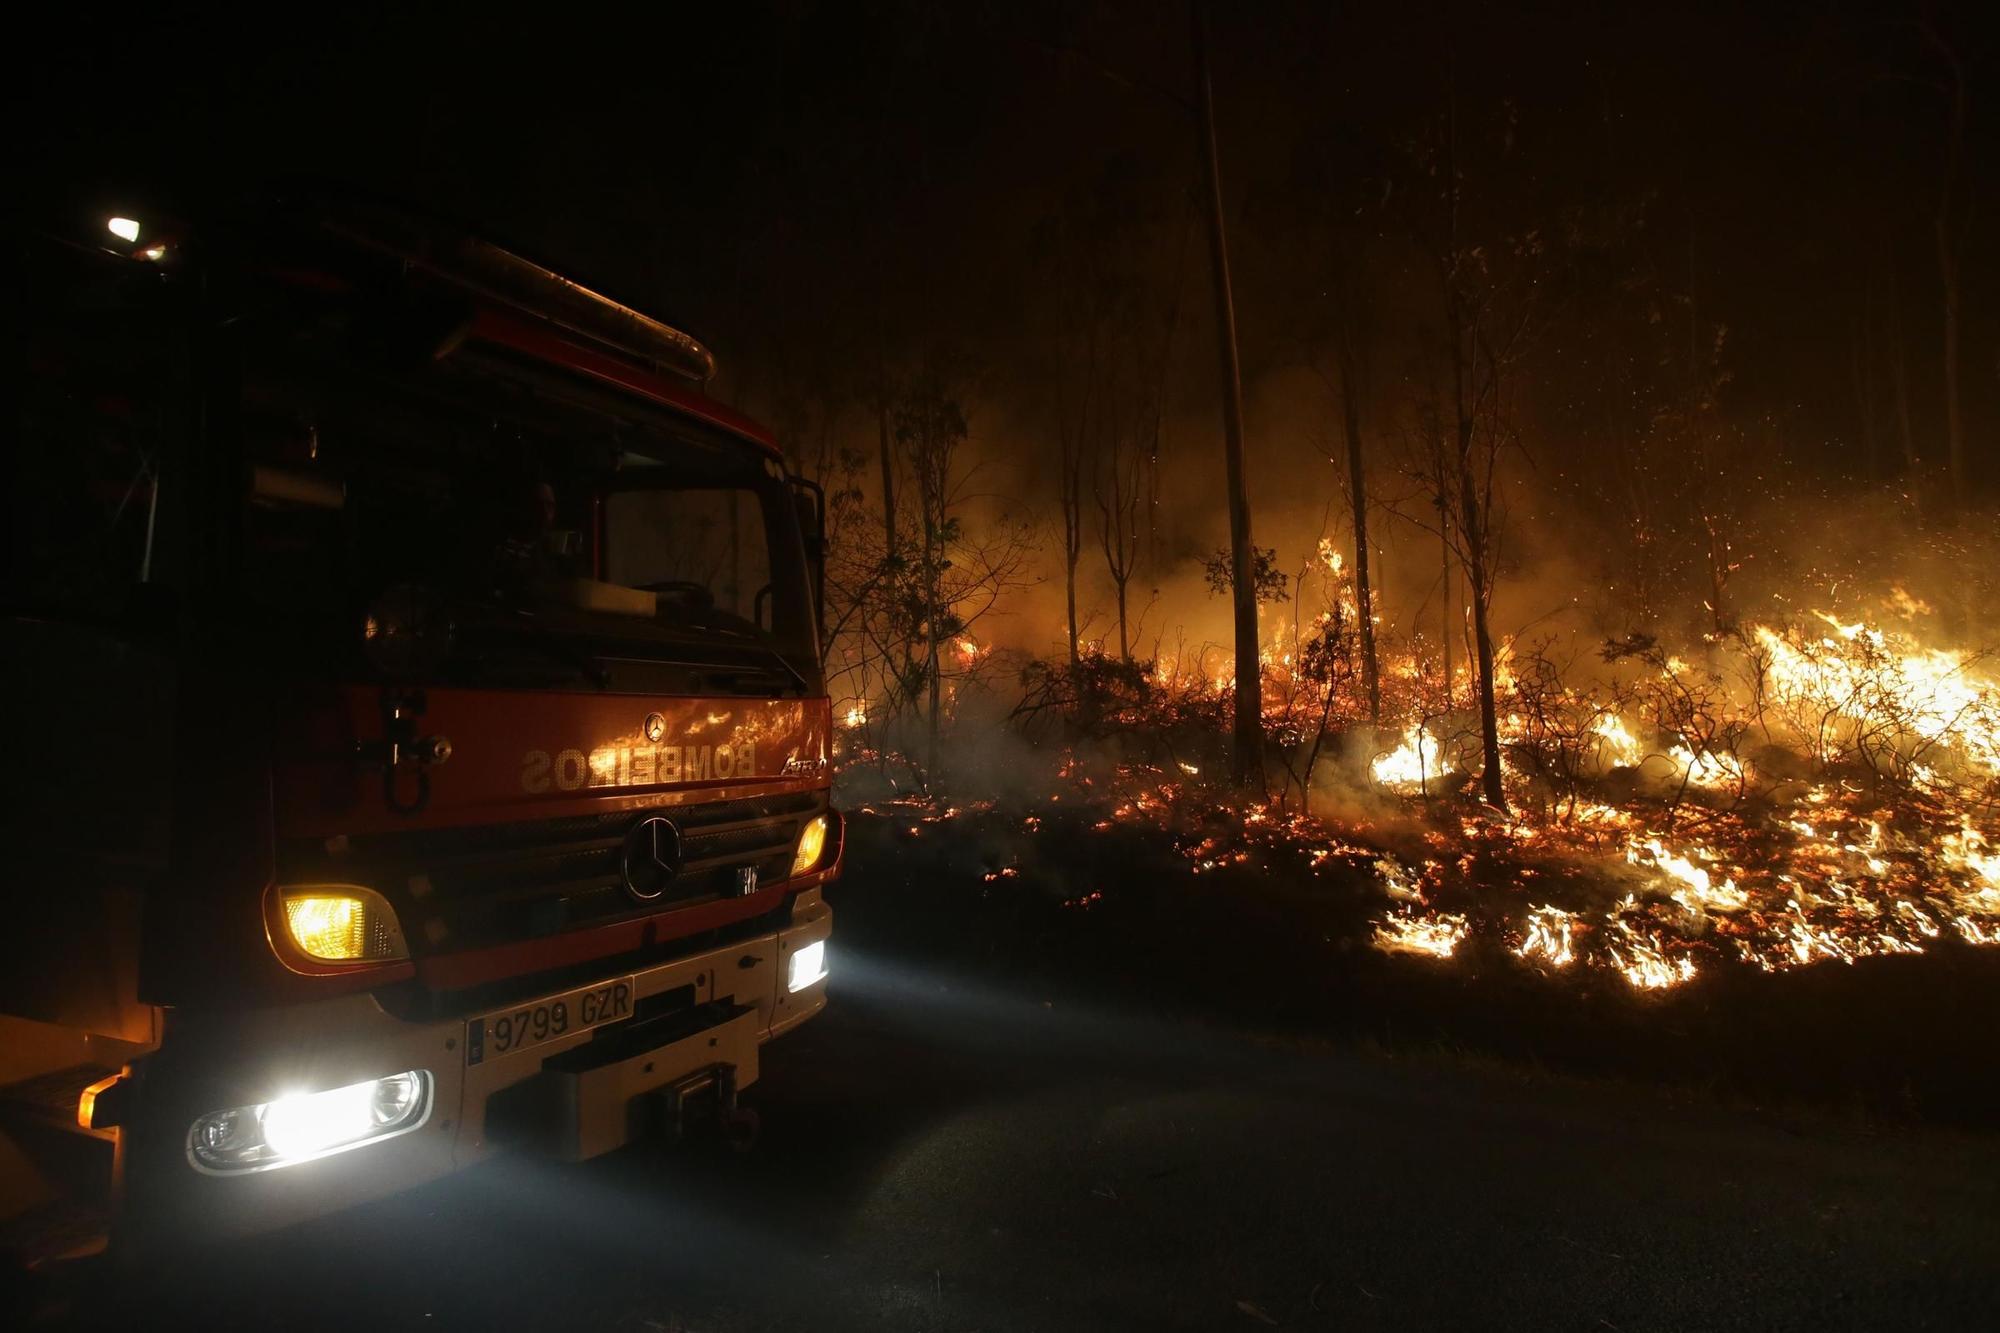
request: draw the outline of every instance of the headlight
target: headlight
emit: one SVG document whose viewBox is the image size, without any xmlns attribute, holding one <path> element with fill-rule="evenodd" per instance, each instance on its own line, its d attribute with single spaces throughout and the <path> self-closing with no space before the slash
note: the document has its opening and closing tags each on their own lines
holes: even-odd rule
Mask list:
<svg viewBox="0 0 2000 1333">
<path fill-rule="evenodd" d="M 426 1121 L 431 1101 L 431 1076 L 428 1071 L 415 1070 L 317 1093 L 287 1095 L 267 1103 L 213 1112 L 195 1121 L 189 1132 L 188 1153 L 197 1169 L 210 1174 L 235 1174 L 276 1169 L 373 1143 L 419 1128 Z"/>
<path fill-rule="evenodd" d="M 400 960 L 409 955 L 394 908 L 375 890 L 353 885 L 284 886 L 280 891 L 283 922 L 292 941 L 307 957 L 326 962 L 372 962 Z"/>
<path fill-rule="evenodd" d="M 798 947 L 793 953 L 789 964 L 788 991 L 795 993 L 825 978 L 828 974 L 825 965 L 826 941 L 820 940 Z"/>
<path fill-rule="evenodd" d="M 790 875 L 794 877 L 804 874 L 815 868 L 824 850 L 828 828 L 828 817 L 822 814 L 813 818 L 803 828 L 799 836 Z"/>
</svg>

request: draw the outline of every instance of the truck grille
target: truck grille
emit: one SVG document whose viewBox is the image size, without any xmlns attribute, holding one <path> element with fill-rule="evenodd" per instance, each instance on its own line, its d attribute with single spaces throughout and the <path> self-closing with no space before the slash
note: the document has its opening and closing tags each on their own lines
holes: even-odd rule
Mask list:
<svg viewBox="0 0 2000 1333">
<path fill-rule="evenodd" d="M 397 908 L 415 953 L 446 952 L 542 936 L 738 893 L 741 871 L 754 868 L 760 886 L 786 879 L 802 823 L 827 809 L 825 792 L 806 792 L 661 809 L 433 830 L 415 830 L 328 840 L 300 839 L 280 844 L 280 877 L 285 883 L 352 882 L 375 888 L 389 897 Z M 636 822 L 658 813 L 670 817 L 681 832 L 681 869 L 658 898 L 640 902 L 626 893 L 620 872 L 624 838 Z"/>
</svg>

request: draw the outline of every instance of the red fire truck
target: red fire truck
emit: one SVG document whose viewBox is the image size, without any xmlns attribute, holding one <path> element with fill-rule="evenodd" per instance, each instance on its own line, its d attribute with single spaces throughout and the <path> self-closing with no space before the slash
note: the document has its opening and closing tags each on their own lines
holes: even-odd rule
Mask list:
<svg viewBox="0 0 2000 1333">
<path fill-rule="evenodd" d="M 760 1048 L 824 1006 L 830 912 L 822 891 L 841 872 L 842 822 L 829 803 L 829 709 L 818 655 L 819 494 L 788 473 L 769 433 L 702 394 L 714 361 L 695 339 L 466 232 L 379 204 L 289 198 L 176 223 L 138 210 L 58 219 L 16 237 L 28 373 L 10 462 L 4 632 L 10 824 L 0 990 L 0 1100 L 7 1235 L 48 1251 L 226 1236 L 330 1212 L 517 1150 L 584 1159 L 708 1107 L 741 1126 L 736 1094 L 758 1077 Z"/>
</svg>

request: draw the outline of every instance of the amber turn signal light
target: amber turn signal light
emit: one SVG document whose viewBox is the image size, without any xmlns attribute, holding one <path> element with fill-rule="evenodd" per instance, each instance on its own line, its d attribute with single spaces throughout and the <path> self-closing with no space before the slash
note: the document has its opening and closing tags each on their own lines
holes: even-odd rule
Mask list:
<svg viewBox="0 0 2000 1333">
<path fill-rule="evenodd" d="M 407 947 L 394 908 L 375 890 L 353 885 L 287 886 L 280 891 L 283 921 L 292 943 L 306 956 L 321 962 L 382 962 L 408 958 Z"/>
</svg>

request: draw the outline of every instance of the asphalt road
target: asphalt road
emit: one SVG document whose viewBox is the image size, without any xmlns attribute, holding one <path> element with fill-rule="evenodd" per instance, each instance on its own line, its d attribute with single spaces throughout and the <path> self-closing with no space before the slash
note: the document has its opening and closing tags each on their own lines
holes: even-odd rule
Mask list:
<svg viewBox="0 0 2000 1333">
<path fill-rule="evenodd" d="M 512 1161 L 225 1253 L 215 1270 L 177 1270 L 141 1288 L 96 1284 L 79 1310 L 159 1326 L 169 1317 L 217 1326 L 504 1327 L 701 1330 L 898 1329 L 1619 1328 L 2000 1327 L 2000 1141 L 1931 1131 L 1866 1132 L 1836 1120 L 1787 1119 L 1673 1098 L 1657 1089 L 1574 1082 L 1454 1063 L 1303 1049 L 984 989 L 852 952 L 836 956 L 834 1004 L 823 1018 L 767 1049 L 757 1149 L 643 1146 L 578 1167 Z"/>
</svg>

